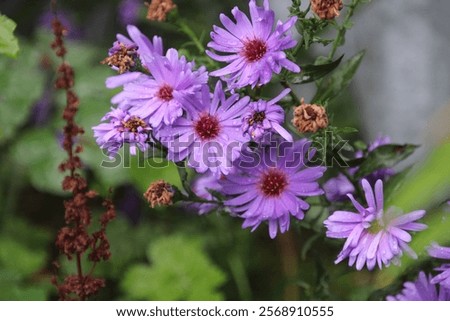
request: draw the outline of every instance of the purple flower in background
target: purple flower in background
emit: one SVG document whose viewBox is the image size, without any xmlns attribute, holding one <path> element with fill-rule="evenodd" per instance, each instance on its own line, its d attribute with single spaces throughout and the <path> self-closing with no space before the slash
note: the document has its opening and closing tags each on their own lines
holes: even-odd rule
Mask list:
<svg viewBox="0 0 450 321">
<path fill-rule="evenodd" d="M 66 29 L 67 33 L 67 37 L 70 39 L 78 39 L 82 37 L 83 33 L 80 27 L 76 23 L 74 18 L 72 14 L 58 7 L 58 18 Z M 54 19 L 54 13 L 50 10 L 45 10 L 39 17 L 38 22 L 38 26 L 52 31 L 52 23 Z"/>
<path fill-rule="evenodd" d="M 230 197 L 224 204 L 244 219 L 243 228 L 251 227 L 253 232 L 262 222 L 267 222 L 269 226 L 269 234 L 271 238 L 275 238 L 279 229 L 282 234 L 289 229 L 291 215 L 301 221 L 304 217 L 304 212 L 311 206 L 302 198 L 310 196 L 315 196 L 323 194 L 317 181 L 324 173 L 326 167 L 305 167 L 307 160 L 305 155 L 311 143 L 304 139 L 290 144 L 284 149 L 282 155 L 270 155 L 271 149 L 261 147 L 258 151 L 258 161 L 250 165 L 240 160 L 236 162 L 236 170 L 219 182 L 224 186 L 222 192 Z M 312 157 L 313 151 L 308 153 Z"/>
<path fill-rule="evenodd" d="M 342 174 L 337 175 L 339 176 L 329 179 L 323 186 L 324 191 L 326 197 L 330 202 L 343 201 L 347 199 L 347 194 L 351 194 L 355 192 L 355 188 L 346 176 Z"/>
<path fill-rule="evenodd" d="M 118 7 L 118 11 L 117 12 L 120 23 L 125 26 L 130 24 L 134 24 L 138 21 L 139 10 L 143 4 L 141 0 L 123 0 L 119 3 Z"/>
<path fill-rule="evenodd" d="M 380 179 L 385 182 L 388 178 L 395 174 L 395 171 L 391 168 L 381 168 L 376 170 L 370 174 L 363 178 L 368 180 L 370 184 L 374 184 L 378 179 Z M 391 139 L 387 136 L 378 136 L 368 147 L 368 152 L 372 152 L 377 148 L 381 146 L 391 144 Z M 355 157 L 358 158 L 363 157 L 363 152 L 358 150 L 355 154 Z M 352 170 L 357 171 L 351 168 L 349 171 L 352 175 L 353 174 Z"/>
<path fill-rule="evenodd" d="M 299 67 L 288 59 L 283 51 L 294 47 L 297 43 L 291 36 L 286 34 L 294 25 L 298 17 L 292 17 L 285 23 L 278 21 L 273 31 L 275 13 L 269 7 L 269 0 L 264 0 L 264 7 L 258 7 L 255 0 L 250 0 L 249 4 L 251 20 L 241 11 L 236 6 L 232 11 L 236 23 L 222 13 L 220 19 L 225 28 L 214 26 L 214 31 L 210 33 L 212 41 L 207 45 L 216 51 L 225 53 L 224 57 L 208 50 L 205 52 L 215 60 L 228 63 L 227 67 L 211 72 L 212 76 L 222 77 L 227 82 L 230 89 L 239 88 L 249 85 L 253 87 L 266 84 L 270 81 L 273 73 L 279 74 L 283 68 L 296 73 L 300 71 Z"/>
<path fill-rule="evenodd" d="M 161 136 L 161 140 L 169 149 L 168 158 L 176 162 L 188 158 L 187 165 L 199 172 L 203 173 L 209 170 L 218 176 L 222 174 L 227 175 L 232 167 L 232 163 L 240 154 L 241 146 L 246 140 L 241 130 L 242 114 L 249 101 L 248 97 L 239 98 L 239 94 L 233 94 L 228 98 L 226 98 L 220 81 L 218 81 L 211 99 L 207 86 L 203 87 L 200 109 L 196 109 L 192 106 L 188 118 L 178 118 L 173 124 L 158 131 L 157 135 Z"/>
<path fill-rule="evenodd" d="M 219 182 L 219 178 L 212 174 L 208 172 L 208 173 L 200 175 L 192 182 L 191 187 L 192 190 L 197 197 L 207 200 L 218 200 L 211 194 L 210 190 L 220 192 L 222 188 Z M 218 208 L 218 204 L 210 203 L 188 202 L 188 207 L 193 209 L 197 211 L 199 215 L 203 215 L 208 213 Z"/>
<path fill-rule="evenodd" d="M 450 289 L 450 264 L 444 264 L 435 270 L 442 272 L 433 278 L 431 281 L 434 284 L 438 283 L 445 288 Z M 444 247 L 437 244 L 434 242 L 428 250 L 428 253 L 431 257 L 450 260 L 450 247 Z"/>
<path fill-rule="evenodd" d="M 135 156 L 138 147 L 142 151 L 146 151 L 148 147 L 149 133 L 152 129 L 144 120 L 121 109 L 112 109 L 101 119 L 108 122 L 102 123 L 92 128 L 94 132 L 94 136 L 98 145 L 103 149 L 107 150 L 109 156 L 113 157 L 126 142 L 130 145 L 130 153 Z"/>
<path fill-rule="evenodd" d="M 194 71 L 194 63 L 186 61 L 185 56 L 179 57 L 176 49 L 168 49 L 166 56 L 154 56 L 152 60 L 146 62 L 146 67 L 151 71 L 151 76 L 142 74 L 132 82 L 125 84 L 122 92 L 114 96 L 111 101 L 116 104 L 121 108 L 126 109 L 144 119 L 148 119 L 153 128 L 157 128 L 162 124 L 169 125 L 173 124 L 175 120 L 183 114 L 183 109 L 190 115 L 197 107 L 199 98 L 202 88 L 207 83 L 208 77 L 205 66 Z"/>
<path fill-rule="evenodd" d="M 280 125 L 284 122 L 285 114 L 281 106 L 275 104 L 289 93 L 291 89 L 285 89 L 276 97 L 270 101 L 266 101 L 261 99 L 256 102 L 253 102 L 248 105 L 246 113 L 244 115 L 242 129 L 244 133 L 251 139 L 258 141 L 262 138 L 265 133 L 276 132 L 288 141 L 293 142 L 292 136 Z"/>
<path fill-rule="evenodd" d="M 421 271 L 417 279 L 413 282 L 408 282 L 404 283 L 404 288 L 401 293 L 394 296 L 388 296 L 385 300 L 392 301 L 450 301 L 450 292 L 444 288 L 441 287 L 437 289 L 436 285 L 431 282 L 431 275 L 427 276 L 424 272 Z"/>
<path fill-rule="evenodd" d="M 398 264 L 398 258 L 402 255 L 403 251 L 407 252 L 411 257 L 416 258 L 416 254 L 412 250 L 407 244 L 411 241 L 411 235 L 406 231 L 420 231 L 426 228 L 425 224 L 414 222 L 426 215 L 424 210 L 419 210 L 406 214 L 402 214 L 394 208 L 390 208 L 386 211 L 384 210 L 383 187 L 383 183 L 380 179 L 376 182 L 374 192 L 368 181 L 363 178 L 362 183 L 368 207 L 364 208 L 350 193 L 348 196 L 359 213 L 347 211 L 336 211 L 323 223 L 327 229 L 326 236 L 332 238 L 347 238 L 346 242 L 335 263 L 336 264 L 349 257 L 349 267 L 356 263 L 356 269 L 361 270 L 365 264 L 370 271 L 378 264 L 380 270 L 383 265 L 389 266 L 391 262 Z"/>
<path fill-rule="evenodd" d="M 355 191 L 353 184 L 345 175 L 339 174 L 338 176 L 330 179 L 323 186 L 325 193 L 326 198 L 331 202 L 342 201 L 347 199 L 346 195 Z M 385 182 L 389 177 L 395 174 L 395 171 L 391 168 L 381 168 L 368 175 L 364 177 L 372 186 L 379 179 Z M 368 152 L 371 152 L 380 146 L 386 145 L 391 143 L 390 137 L 386 136 L 380 136 L 368 146 Z M 358 171 L 359 167 L 353 167 L 348 169 L 348 174 L 352 176 Z M 364 155 L 363 151 L 359 150 L 355 152 L 355 158 L 362 158 Z"/>
</svg>

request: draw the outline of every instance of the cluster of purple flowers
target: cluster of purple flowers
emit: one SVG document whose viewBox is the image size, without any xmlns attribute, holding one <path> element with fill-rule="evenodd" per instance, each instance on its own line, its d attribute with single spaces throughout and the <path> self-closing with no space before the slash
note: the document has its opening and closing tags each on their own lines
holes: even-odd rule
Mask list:
<svg viewBox="0 0 450 321">
<path fill-rule="evenodd" d="M 164 51 L 161 37 L 155 36 L 150 40 L 134 26 L 127 26 L 129 37 L 119 34 L 109 53 L 108 64 L 120 74 L 106 79 L 107 88 L 123 88 L 111 100 L 113 107 L 93 130 L 98 145 L 112 157 L 127 143 L 131 154 L 136 154 L 138 149 L 144 152 L 154 143 L 165 148 L 168 159 L 174 162 L 183 162 L 199 174 L 190 187 L 196 198 L 188 205 L 204 215 L 222 205 L 231 215 L 243 218 L 243 228 L 255 229 L 263 223 L 267 223 L 270 237 L 275 238 L 278 232 L 284 233 L 290 228 L 291 218 L 302 220 L 310 206 L 305 198 L 325 194 L 329 201 L 334 202 L 349 198 L 357 212 L 337 210 L 324 221 L 327 237 L 347 239 L 335 263 L 349 259 L 349 265 L 361 270 L 365 265 L 369 269 L 397 264 L 403 252 L 416 256 L 408 245 L 412 237 L 410 233 L 425 229 L 426 225 L 416 222 L 425 215 L 425 211 L 419 210 L 406 214 L 395 208 L 384 208 L 383 181 L 394 173 L 392 169 L 380 169 L 361 180 L 367 205 L 360 204 L 353 195 L 356 187 L 342 174 L 328 181 L 322 190 L 318 183 L 325 171 L 324 166 L 310 166 L 315 151 L 307 139 L 294 140 L 291 134 L 283 127 L 285 112 L 279 103 L 291 90 L 285 89 L 272 99 L 253 99 L 243 94 L 245 87 L 260 87 L 270 82 L 274 73 L 278 74 L 284 69 L 296 73 L 300 71 L 299 67 L 287 58 L 285 50 L 295 47 L 296 42 L 289 32 L 298 18 L 292 17 L 285 23 L 274 21 L 274 12 L 270 9 L 268 0 L 264 0 L 262 8 L 257 5 L 255 0 L 249 0 L 250 18 L 236 7 L 231 11 L 235 21 L 223 14 L 219 15 L 223 27 L 214 26 L 206 54 L 214 60 L 227 63 L 224 67 L 210 72 L 203 66 L 197 67 L 173 48 Z M 391 298 L 417 297 L 419 288 L 426 287 L 426 298 L 448 297 L 448 290 L 443 290 L 438 293 L 423 272 L 416 283 L 408 283 L 403 294 Z M 440 268 L 441 273 L 430 281 L 450 288 L 450 264 Z M 450 251 L 436 246 L 430 251 L 433 256 L 450 259 Z M 369 152 L 382 145 L 390 143 L 388 138 L 382 137 L 369 146 Z M 347 171 L 349 176 L 354 175 L 358 168 L 352 168 Z M 221 78 L 212 83 L 211 76 Z M 362 157 L 360 150 L 355 156 Z"/>
<path fill-rule="evenodd" d="M 284 109 L 277 103 L 291 91 L 287 88 L 272 100 L 259 99 L 255 101 L 237 92 L 245 87 L 260 87 L 270 82 L 274 74 L 279 74 L 283 68 L 292 72 L 300 72 L 300 67 L 288 59 L 284 50 L 292 48 L 298 43 L 289 32 L 298 18 L 292 17 L 285 23 L 279 21 L 275 24 L 274 12 L 269 8 L 269 0 L 264 0 L 262 8 L 253 0 L 249 0 L 250 18 L 236 7 L 232 11 L 234 21 L 225 15 L 219 15 L 224 28 L 214 26 L 206 54 L 216 61 L 228 63 L 224 67 L 209 73 L 203 65 L 198 68 L 172 47 L 164 52 L 161 38 L 154 36 L 151 41 L 134 26 L 127 26 L 129 37 L 119 34 L 117 40 L 109 51 L 108 64 L 120 74 L 108 78 L 105 85 L 109 88 L 123 87 L 121 91 L 112 98 L 113 109 L 101 120 L 105 122 L 93 128 L 98 145 L 113 157 L 125 143 L 129 144 L 131 153 L 135 154 L 138 149 L 145 151 L 151 143 L 158 142 L 166 147 L 168 159 L 174 162 L 183 162 L 205 176 L 195 181 L 192 189 L 201 199 L 212 200 L 210 189 L 221 191 L 227 198 L 225 204 L 231 213 L 244 219 L 244 227 L 257 228 L 263 221 L 268 223 L 271 238 L 275 237 L 278 230 L 285 232 L 289 227 L 291 216 L 301 220 L 309 206 L 302 198 L 324 194 L 317 182 L 324 172 L 324 167 L 306 168 L 305 154 L 311 144 L 305 140 L 293 142 L 293 137 L 282 125 L 285 119 Z M 257 162 L 248 166 L 242 160 L 244 151 L 253 153 L 254 157 L 263 158 L 266 137 L 276 137 L 277 141 L 291 142 L 284 154 L 271 163 Z M 215 207 L 210 204 L 197 205 L 198 211 L 202 214 Z M 211 92 L 209 85 L 211 76 L 220 77 Z M 295 158 L 299 161 L 294 164 L 288 163 Z M 203 186 L 195 187 L 199 184 L 207 184 L 208 190 Z M 258 147 L 250 146 L 252 142 Z"/>
</svg>

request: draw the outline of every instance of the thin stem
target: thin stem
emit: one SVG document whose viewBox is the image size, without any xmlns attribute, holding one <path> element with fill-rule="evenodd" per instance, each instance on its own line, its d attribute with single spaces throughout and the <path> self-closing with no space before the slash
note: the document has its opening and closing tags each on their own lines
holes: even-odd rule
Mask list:
<svg viewBox="0 0 450 321">
<path fill-rule="evenodd" d="M 336 37 L 333 42 L 332 48 L 327 58 L 331 61 L 333 58 L 336 52 L 338 47 L 341 45 L 344 38 L 347 30 L 346 26 L 350 21 L 350 20 L 353 15 L 356 8 L 360 3 L 360 0 L 353 0 L 351 4 L 349 5 L 348 6 L 348 10 L 345 18 L 343 22 L 339 27 L 337 36 Z"/>
<path fill-rule="evenodd" d="M 205 51 L 205 49 L 202 43 L 196 34 L 184 20 L 180 19 L 179 18 L 176 22 L 182 32 L 183 32 L 193 41 L 200 53 L 204 53 Z"/>
</svg>

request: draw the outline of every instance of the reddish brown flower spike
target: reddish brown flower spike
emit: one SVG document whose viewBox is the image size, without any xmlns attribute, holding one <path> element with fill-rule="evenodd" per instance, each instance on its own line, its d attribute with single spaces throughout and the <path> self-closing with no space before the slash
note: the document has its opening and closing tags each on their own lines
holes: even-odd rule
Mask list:
<svg viewBox="0 0 450 321">
<path fill-rule="evenodd" d="M 343 7 L 343 3 L 342 0 L 311 0 L 311 4 L 313 12 L 318 15 L 320 19 L 329 19 L 327 20 L 333 19 L 338 16 L 340 15 L 340 11 Z"/>
</svg>

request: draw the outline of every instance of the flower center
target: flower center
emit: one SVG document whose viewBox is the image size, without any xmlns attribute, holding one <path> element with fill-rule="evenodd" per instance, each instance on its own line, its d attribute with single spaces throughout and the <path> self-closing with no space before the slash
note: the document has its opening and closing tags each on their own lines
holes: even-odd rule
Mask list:
<svg viewBox="0 0 450 321">
<path fill-rule="evenodd" d="M 317 114 L 314 109 L 310 106 L 309 106 L 305 108 L 305 111 L 307 115 L 308 115 L 311 120 L 315 120 L 317 118 Z"/>
<path fill-rule="evenodd" d="M 288 184 L 286 174 L 276 169 L 271 169 L 263 174 L 260 184 L 260 188 L 265 195 L 271 197 L 279 196 L 285 189 Z"/>
<path fill-rule="evenodd" d="M 218 136 L 218 135 L 220 131 L 220 125 L 218 119 L 214 116 L 207 114 L 202 116 L 201 116 L 199 120 L 194 125 L 196 133 L 199 135 L 202 140 L 209 140 L 213 139 Z"/>
<path fill-rule="evenodd" d="M 141 119 L 139 117 L 133 116 L 128 120 L 126 121 L 122 121 L 122 123 L 125 129 L 126 129 L 130 132 L 136 133 L 137 132 L 139 127 L 144 128 L 146 127 L 146 123 Z"/>
<path fill-rule="evenodd" d="M 247 41 L 244 45 L 244 48 L 243 53 L 248 62 L 254 62 L 260 60 L 265 54 L 267 50 L 266 43 L 259 39 L 255 39 Z"/>
<path fill-rule="evenodd" d="M 251 118 L 249 119 L 248 120 L 248 124 L 251 125 L 255 124 L 256 123 L 262 123 L 264 120 L 266 116 L 264 111 L 258 111 L 260 112 L 255 112 Z"/>
<path fill-rule="evenodd" d="M 157 95 L 160 99 L 165 101 L 169 101 L 173 99 L 173 88 L 170 86 L 166 84 L 160 88 L 158 93 Z"/>
</svg>

